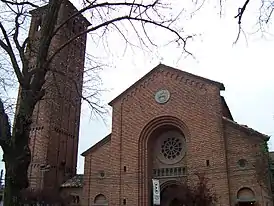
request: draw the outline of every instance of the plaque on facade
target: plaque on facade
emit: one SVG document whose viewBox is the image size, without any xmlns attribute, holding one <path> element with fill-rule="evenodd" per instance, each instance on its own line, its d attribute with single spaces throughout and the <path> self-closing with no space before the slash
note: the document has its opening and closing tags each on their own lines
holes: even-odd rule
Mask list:
<svg viewBox="0 0 274 206">
<path fill-rule="evenodd" d="M 162 90 L 157 91 L 155 95 L 155 99 L 157 103 L 162 104 L 166 103 L 166 101 L 167 103 L 170 97 L 170 93 L 169 91 L 165 89 L 160 89 Z"/>
<path fill-rule="evenodd" d="M 160 184 L 158 179 L 152 179 L 152 183 L 153 189 L 152 187 L 153 191 L 153 205 L 160 205 Z"/>
</svg>

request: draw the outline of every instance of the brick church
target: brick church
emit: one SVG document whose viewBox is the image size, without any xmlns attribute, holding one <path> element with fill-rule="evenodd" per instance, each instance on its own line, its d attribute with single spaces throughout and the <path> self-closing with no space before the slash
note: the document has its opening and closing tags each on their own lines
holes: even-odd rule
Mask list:
<svg viewBox="0 0 274 206">
<path fill-rule="evenodd" d="M 89 206 L 93 205 L 100 206 L 107 205 L 111 206 L 126 205 L 147 206 L 152 205 L 152 179 L 159 180 L 160 188 L 160 204 L 164 206 L 172 206 L 177 193 L 166 193 L 167 189 L 172 188 L 184 181 L 195 181 L 197 172 L 203 172 L 209 180 L 213 190 L 218 199 L 218 205 L 251 205 L 272 206 L 272 199 L 270 179 L 269 173 L 262 175 L 258 171 L 258 158 L 262 152 L 262 146 L 269 140 L 269 136 L 265 135 L 246 126 L 235 122 L 224 98 L 221 93 L 225 88 L 223 84 L 161 64 L 157 66 L 108 104 L 112 107 L 112 132 L 107 136 L 84 152 L 85 163 L 83 175 L 76 175 L 78 148 L 81 101 L 75 88 L 71 86 L 70 79 L 78 82 L 77 88 L 82 89 L 86 36 L 82 36 L 59 55 L 54 61 L 51 67 L 66 73 L 72 78 L 67 78 L 58 75 L 58 84 L 53 84 L 53 76 L 49 74 L 45 84 L 49 97 L 39 102 L 35 110 L 30 139 L 30 146 L 32 153 L 32 159 L 29 171 L 30 187 L 35 189 L 39 188 L 58 189 L 64 194 L 74 194 L 74 205 Z M 52 49 L 58 47 L 76 32 L 83 31 L 90 23 L 82 16 L 78 16 L 67 24 L 52 41 Z M 39 41 L 39 28 L 43 19 L 44 7 L 33 11 L 29 37 L 35 41 Z M 62 22 L 77 11 L 71 3 L 65 1 L 60 9 L 58 23 Z"/>
<path fill-rule="evenodd" d="M 272 205 L 272 200 L 269 177 L 265 175 L 262 182 L 258 178 L 256 163 L 256 155 L 261 152 L 261 145 L 268 141 L 269 137 L 248 127 L 235 122 L 224 99 L 220 94 L 224 88 L 224 84 L 207 79 L 164 65 L 160 64 L 108 104 L 112 107 L 112 132 L 106 137 L 83 153 L 85 164 L 82 197 L 83 205 L 134 205 L 145 206 L 150 205 L 152 197 L 152 189 L 151 179 L 159 179 L 161 191 L 161 206 L 172 206 L 172 201 L 176 196 L 165 196 L 166 189 L 178 184 L 185 179 L 192 180 L 197 172 L 204 172 L 209 179 L 218 198 L 218 205 Z"/>
</svg>

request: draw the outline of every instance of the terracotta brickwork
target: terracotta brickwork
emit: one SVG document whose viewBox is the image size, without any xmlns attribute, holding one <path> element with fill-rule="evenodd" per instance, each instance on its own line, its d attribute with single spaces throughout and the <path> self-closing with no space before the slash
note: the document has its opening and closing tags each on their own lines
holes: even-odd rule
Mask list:
<svg viewBox="0 0 274 206">
<path fill-rule="evenodd" d="M 46 93 L 43 99 L 37 103 L 33 116 L 33 122 L 31 127 L 30 146 L 32 157 L 29 172 L 30 187 L 35 189 L 43 187 L 50 189 L 58 189 L 61 183 L 62 183 L 76 174 L 79 134 L 79 128 L 81 104 L 81 94 L 82 90 L 86 41 L 86 34 L 72 42 L 59 53 L 55 57 L 51 63 L 46 78 L 44 86 Z M 73 36 L 82 31 L 88 26 L 88 22 L 81 14 L 80 16 L 70 19 L 57 33 L 53 38 L 50 47 L 49 54 L 53 54 L 56 50 Z M 42 7 L 31 12 L 32 18 L 29 33 L 30 40 L 33 47 L 27 51 L 30 61 L 30 68 L 35 68 L 34 60 L 36 56 L 38 42 L 40 41 L 41 31 L 40 29 L 43 24 L 46 7 Z M 69 2 L 64 0 L 59 12 L 56 28 L 78 10 Z"/>
<path fill-rule="evenodd" d="M 103 194 L 109 199 L 110 188 L 109 187 L 114 184 L 112 182 L 119 178 L 119 174 L 116 174 L 112 173 L 109 167 L 110 159 L 111 155 L 110 154 L 110 135 L 102 145 L 101 143 L 101 147 L 96 148 L 92 153 L 92 157 L 90 156 L 86 158 L 85 157 L 85 162 L 84 173 L 87 174 L 91 174 L 89 175 L 84 175 L 83 188 L 83 201 L 82 199 L 83 204 L 81 205 L 93 205 L 95 196 L 90 196 L 90 194 Z M 91 168 L 96 168 L 95 170 Z"/>
<path fill-rule="evenodd" d="M 234 123 L 226 119 L 224 120 L 225 126 L 225 134 L 227 150 L 227 157 L 228 169 L 231 203 L 235 203 L 235 197 L 237 196 L 237 192 L 242 188 L 247 187 L 252 189 L 256 195 L 257 199 L 260 201 L 261 205 L 272 205 L 272 197 L 270 185 L 270 174 L 265 174 L 263 166 L 260 164 L 259 166 L 257 161 L 263 162 L 259 159 L 262 152 L 262 138 L 256 134 L 249 132 L 246 128 L 242 127 L 241 129 Z M 245 166 L 240 166 L 239 161 L 243 159 L 246 160 Z"/>
<path fill-rule="evenodd" d="M 185 138 L 186 152 L 182 160 L 175 164 L 176 168 L 181 165 L 186 166 L 186 173 L 179 177 L 165 176 L 160 177 L 161 188 L 170 181 L 178 181 L 184 179 L 193 180 L 195 172 L 204 172 L 209 179 L 218 198 L 219 205 L 232 205 L 236 200 L 235 194 L 243 186 L 252 188 L 257 196 L 262 197 L 254 177 L 245 172 L 233 170 L 237 165 L 237 157 L 247 158 L 248 162 L 252 160 L 253 145 L 268 138 L 258 132 L 256 137 L 240 131 L 242 126 L 232 121 L 232 117 L 225 103 L 224 98 L 220 96 L 220 92 L 225 87 L 220 83 L 206 79 L 163 65 L 159 65 L 110 103 L 113 109 L 111 138 L 105 139 L 82 154 L 85 158 L 85 164 L 83 194 L 84 205 L 92 205 L 93 201 L 97 195 L 103 194 L 107 199 L 110 206 L 127 205 L 134 205 L 145 206 L 150 205 L 151 192 L 151 181 L 155 167 L 160 168 L 166 167 L 164 171 L 174 171 L 174 164 L 157 164 L 153 161 L 158 136 L 167 130 L 175 130 L 181 132 Z M 170 99 L 164 104 L 160 104 L 155 101 L 155 93 L 161 89 L 167 89 L 170 93 Z M 103 169 L 106 175 L 105 180 L 98 177 L 98 171 Z M 240 128 L 230 126 L 224 116 L 229 119 Z M 268 194 L 267 188 L 264 195 Z M 258 199 L 261 205 L 261 198 Z"/>
</svg>

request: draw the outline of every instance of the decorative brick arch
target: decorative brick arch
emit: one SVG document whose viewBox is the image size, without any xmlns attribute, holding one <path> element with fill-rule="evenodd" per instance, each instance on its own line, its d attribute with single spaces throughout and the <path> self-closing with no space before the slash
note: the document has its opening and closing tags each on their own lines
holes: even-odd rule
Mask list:
<svg viewBox="0 0 274 206">
<path fill-rule="evenodd" d="M 96 206 L 107 206 L 108 204 L 107 197 L 106 199 L 105 195 L 101 194 L 98 194 L 94 199 L 93 205 Z"/>
<path fill-rule="evenodd" d="M 141 206 L 146 206 L 149 200 L 149 187 L 150 183 L 149 183 L 148 160 L 148 144 L 150 139 L 153 135 L 156 132 L 163 128 L 167 127 L 174 128 L 178 130 L 183 133 L 186 140 L 186 144 L 190 142 L 190 133 L 185 123 L 176 117 L 172 116 L 159 116 L 150 121 L 147 125 L 143 128 L 139 138 L 138 159 L 139 157 L 138 164 L 138 170 L 139 168 L 138 175 L 139 173 L 138 182 L 138 192 L 139 200 L 138 205 Z"/>
<path fill-rule="evenodd" d="M 181 183 L 179 181 L 175 180 L 169 180 L 165 182 L 160 185 L 160 188 L 161 192 L 166 188 L 169 186 L 174 185 L 180 185 Z"/>
<path fill-rule="evenodd" d="M 256 197 L 255 193 L 253 189 L 249 187 L 241 187 L 237 192 L 237 201 L 244 201 L 251 202 L 255 203 L 256 201 Z"/>
</svg>

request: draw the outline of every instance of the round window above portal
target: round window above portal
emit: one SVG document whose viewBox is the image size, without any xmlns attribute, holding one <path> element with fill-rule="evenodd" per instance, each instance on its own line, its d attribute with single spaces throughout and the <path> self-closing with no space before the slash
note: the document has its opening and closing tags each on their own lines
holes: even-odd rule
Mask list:
<svg viewBox="0 0 274 206">
<path fill-rule="evenodd" d="M 239 161 L 238 159 L 238 164 L 240 168 L 246 168 L 246 167 L 248 163 L 246 159 L 240 159 Z"/>
<path fill-rule="evenodd" d="M 175 164 L 182 160 L 182 159 L 185 155 L 186 151 L 186 144 L 184 136 L 179 132 L 175 131 L 168 131 L 163 133 L 157 138 L 156 153 L 158 158 L 162 163 L 169 164 Z"/>
</svg>

